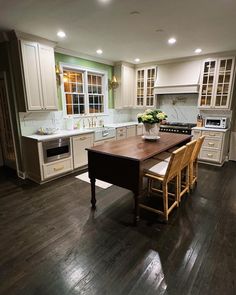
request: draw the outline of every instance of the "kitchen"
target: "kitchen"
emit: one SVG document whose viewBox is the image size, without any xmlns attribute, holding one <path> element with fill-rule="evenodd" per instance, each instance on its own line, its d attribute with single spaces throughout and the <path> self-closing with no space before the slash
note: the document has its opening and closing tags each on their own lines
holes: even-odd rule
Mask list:
<svg viewBox="0 0 236 295">
<path fill-rule="evenodd" d="M 124 255 L 129 255 L 126 248 L 131 243 L 135 252 L 143 245 L 148 251 L 141 251 L 148 261 L 153 259 L 157 265 L 150 271 L 150 275 L 158 274 L 164 279 L 159 281 L 171 291 L 177 283 L 169 272 L 170 263 L 167 258 L 172 252 L 176 263 L 171 269 L 180 273 L 179 293 L 184 282 L 184 274 L 177 262 L 177 251 L 183 259 L 189 253 L 189 264 L 193 258 L 197 240 L 192 237 L 194 231 L 180 226 L 183 221 L 196 228 L 202 248 L 196 262 L 187 275 L 188 291 L 189 295 L 200 281 L 202 292 L 207 293 L 197 268 L 204 270 L 215 269 L 210 282 L 212 290 L 226 290 L 224 294 L 231 294 L 230 275 L 227 282 L 214 284 L 219 266 L 208 258 L 208 266 L 201 261 L 207 255 L 203 246 L 213 247 L 205 236 L 214 231 L 213 239 L 219 241 L 219 232 L 226 240 L 233 232 L 234 210 L 233 191 L 236 154 L 235 149 L 235 109 L 234 102 L 235 58 L 236 48 L 233 29 L 234 21 L 233 14 L 235 3 L 219 1 L 207 20 L 205 4 L 183 1 L 183 7 L 172 2 L 161 3 L 134 1 L 124 4 L 114 1 L 91 1 L 90 6 L 84 0 L 77 4 L 79 12 L 59 1 L 56 10 L 54 2 L 45 4 L 15 3 L 16 8 L 4 3 L 0 24 L 1 31 L 0 46 L 1 112 L 1 145 L 0 160 L 3 198 L 1 213 L 5 236 L 3 249 L 10 249 L 3 262 L 11 279 L 2 286 L 1 292 L 11 294 L 26 293 L 33 294 L 38 287 L 42 294 L 53 292 L 54 282 L 70 285 L 54 287 L 56 293 L 78 292 L 90 284 L 83 282 L 86 271 L 92 271 L 91 283 L 98 290 L 86 290 L 86 294 L 98 294 L 106 289 L 109 294 L 119 294 L 115 287 L 120 279 L 119 272 L 132 270 L 135 265 L 135 255 L 130 269 L 123 258 L 124 268 L 114 260 L 114 268 L 110 265 L 108 269 L 115 272 L 113 283 L 108 283 L 110 278 L 102 260 L 94 270 L 88 262 L 85 268 L 78 262 L 72 261 L 68 268 L 69 277 L 65 277 L 66 267 L 61 260 L 62 278 L 54 281 L 41 274 L 47 264 L 44 257 L 49 257 L 54 275 L 58 275 L 53 260 L 57 254 L 63 258 L 62 248 L 66 241 L 56 244 L 59 251 L 51 249 L 47 254 L 37 254 L 40 249 L 34 244 L 37 240 L 49 246 L 50 232 L 60 236 L 59 225 L 63 223 L 63 233 L 67 234 L 66 223 L 71 228 L 77 224 L 88 227 L 88 231 L 93 229 L 91 223 L 105 219 L 106 223 L 114 213 L 110 225 L 120 229 L 116 236 L 120 241 L 125 238 Z M 116 186 L 105 189 L 97 187 L 98 209 L 90 214 L 90 184 L 75 177 L 87 172 L 88 159 L 86 149 L 97 148 L 102 144 L 113 145 L 120 140 L 130 140 L 145 133 L 143 125 L 138 123 L 137 114 L 153 108 L 161 109 L 168 115 L 167 124 L 161 125 L 161 132 L 187 134 L 192 133 L 194 139 L 206 135 L 199 157 L 199 184 L 189 199 L 183 201 L 177 213 L 170 215 L 171 230 L 160 222 L 156 214 L 150 226 L 145 223 L 150 217 L 142 217 L 137 229 L 122 227 L 132 219 L 132 193 Z M 172 239 L 166 234 L 175 235 L 175 228 L 180 235 L 182 248 L 175 252 L 173 241 L 169 250 L 164 245 Z M 7 264 L 12 255 L 18 255 L 19 262 L 25 253 L 29 258 L 22 267 L 15 260 L 16 274 Z M 123 287 L 123 294 L 129 294 L 131 290 L 132 275 L 126 277 Z M 104 232 L 114 233 L 108 224 L 101 231 L 107 241 L 112 237 Z M 107 286 L 103 285 L 98 277 L 100 267 L 104 270 Z M 141 239 L 137 248 L 123 233 Z M 195 221 L 201 222 L 200 217 L 209 223 L 201 232 Z M 36 260 L 41 259 L 36 272 L 29 274 Z M 163 15 L 168 15 L 168 20 L 159 15 L 159 21 L 155 15 L 160 7 Z M 228 213 L 225 229 L 219 221 Z M 111 252 L 105 259 L 109 263 L 116 257 Z M 14 234 L 17 242 L 16 251 L 9 246 L 14 240 Z M 191 32 L 186 26 L 186 21 L 193 22 Z M 189 247 L 184 244 L 184 234 L 188 237 Z M 90 248 L 93 257 L 99 261 L 99 256 Z M 78 237 L 79 242 L 86 256 L 86 248 Z M 71 27 L 72 20 L 79 25 L 77 29 Z M 194 17 L 188 13 L 194 9 L 198 12 Z M 44 210 L 52 215 L 52 219 L 43 214 Z M 89 233 L 80 228 L 87 240 Z M 103 251 L 101 241 L 93 235 L 99 245 Z M 144 284 L 152 292 L 147 278 Z M 193 215 L 193 221 L 187 217 L 190 211 Z M 33 223 L 26 227 L 27 217 Z M 13 220 L 18 218 L 20 223 L 15 226 Z M 29 253 L 37 253 L 35 261 Z M 141 267 L 142 261 L 140 256 L 139 270 L 145 272 Z M 233 263 L 233 256 L 231 262 L 227 256 L 224 262 Z M 122 251 L 122 241 L 120 244 L 116 251 Z M 126 213 L 122 221 L 122 206 Z M 135 282 L 135 292 L 141 286 Z M 75 212 L 82 215 L 80 220 L 76 217 Z M 195 277 L 196 281 L 191 285 L 189 281 Z M 30 14 L 35 15 L 35 21 L 31 20 Z M 45 224 L 38 215 L 46 218 Z M 204 210 L 208 210 L 209 215 L 204 216 Z M 17 204 L 24 211 L 17 211 Z M 95 25 L 89 25 L 93 18 Z M 155 231 L 161 233 L 153 237 Z M 140 278 L 135 272 L 135 280 Z M 196 29 L 198 34 L 192 38 Z M 204 15 L 202 23 L 198 21 Z M 101 22 L 101 16 L 107 21 Z M 184 21 L 179 20 L 184 14 Z M 60 211 L 64 218 L 59 218 Z M 19 245 L 23 245 L 21 253 Z M 71 249 L 72 243 L 66 249 Z M 83 30 L 87 26 L 91 29 Z M 217 201 L 222 208 L 218 208 Z"/>
</svg>

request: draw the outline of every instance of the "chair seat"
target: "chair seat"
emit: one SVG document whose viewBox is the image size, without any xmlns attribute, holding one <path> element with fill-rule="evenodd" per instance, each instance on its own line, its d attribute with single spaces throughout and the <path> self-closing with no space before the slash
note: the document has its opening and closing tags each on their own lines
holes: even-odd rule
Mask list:
<svg viewBox="0 0 236 295">
<path fill-rule="evenodd" d="M 159 160 L 169 162 L 171 157 L 171 153 L 169 152 L 163 152 L 155 156 L 154 157 L 154 158 Z"/>
<path fill-rule="evenodd" d="M 168 165 L 168 162 L 164 161 L 157 161 L 157 164 L 156 164 L 150 168 L 145 170 L 145 172 L 151 174 L 160 176 L 164 177 L 166 173 Z"/>
</svg>

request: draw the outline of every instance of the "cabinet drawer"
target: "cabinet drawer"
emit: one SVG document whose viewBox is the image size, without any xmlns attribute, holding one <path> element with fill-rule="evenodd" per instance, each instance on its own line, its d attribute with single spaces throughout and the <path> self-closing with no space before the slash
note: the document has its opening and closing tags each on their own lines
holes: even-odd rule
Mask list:
<svg viewBox="0 0 236 295">
<path fill-rule="evenodd" d="M 127 134 L 127 139 L 129 137 L 136 136 L 136 126 L 127 126 L 127 130 L 126 128 Z"/>
<path fill-rule="evenodd" d="M 126 138 L 126 133 L 118 133 L 117 136 L 117 140 L 124 139 Z"/>
<path fill-rule="evenodd" d="M 200 155 L 200 159 L 205 160 L 217 162 L 220 162 L 221 151 L 219 150 L 202 149 Z"/>
<path fill-rule="evenodd" d="M 143 135 L 143 126 L 141 125 L 137 125 L 136 127 L 136 131 L 137 135 Z"/>
<path fill-rule="evenodd" d="M 44 179 L 50 178 L 54 176 L 56 176 L 63 173 L 70 171 L 73 169 L 72 160 L 71 158 L 67 158 L 67 159 L 57 161 L 53 163 L 48 164 L 44 164 L 43 167 L 43 171 Z"/>
<path fill-rule="evenodd" d="M 120 133 L 126 133 L 126 127 L 120 127 L 116 129 L 117 134 Z"/>
<path fill-rule="evenodd" d="M 204 147 L 207 148 L 218 149 L 220 150 L 222 146 L 222 140 L 220 139 L 218 139 L 206 137 L 203 143 L 203 149 Z"/>
<path fill-rule="evenodd" d="M 202 131 L 202 135 L 205 135 L 207 137 L 218 138 L 222 139 L 220 138 L 223 138 L 223 134 L 225 134 L 223 132 L 215 131 Z"/>
</svg>

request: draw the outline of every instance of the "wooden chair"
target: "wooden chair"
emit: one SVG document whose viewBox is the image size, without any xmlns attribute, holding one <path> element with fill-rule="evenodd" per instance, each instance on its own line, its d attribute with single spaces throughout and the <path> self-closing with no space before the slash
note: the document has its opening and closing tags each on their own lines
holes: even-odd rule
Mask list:
<svg viewBox="0 0 236 295">
<path fill-rule="evenodd" d="M 180 167 L 179 184 L 180 191 L 179 196 L 179 202 L 180 202 L 183 195 L 190 192 L 190 183 L 189 179 L 190 171 L 190 164 L 192 157 L 197 141 L 198 140 L 194 140 L 186 144 L 186 150 Z"/>
<path fill-rule="evenodd" d="M 181 164 L 185 154 L 186 146 L 184 146 L 173 152 L 169 162 L 165 161 L 161 161 L 155 160 L 157 163 L 150 168 L 144 168 L 144 175 L 148 180 L 148 194 L 150 191 L 162 193 L 163 205 L 163 211 L 154 208 L 143 204 L 139 204 L 140 207 L 159 214 L 163 215 L 166 221 L 168 221 L 168 216 L 173 209 L 178 206 L 179 198 L 179 180 L 180 170 Z M 171 193 L 170 194 L 168 184 L 175 179 L 175 194 Z M 153 187 L 151 182 L 160 182 L 162 189 L 158 189 Z M 169 208 L 169 196 L 175 197 L 172 204 Z"/>
<path fill-rule="evenodd" d="M 197 182 L 198 174 L 198 161 L 197 163 L 198 156 L 200 152 L 203 142 L 205 138 L 205 136 L 202 136 L 198 138 L 193 152 L 192 155 L 190 163 L 189 172 L 189 176 L 190 188 L 192 191 L 194 184 L 198 183 Z"/>
</svg>

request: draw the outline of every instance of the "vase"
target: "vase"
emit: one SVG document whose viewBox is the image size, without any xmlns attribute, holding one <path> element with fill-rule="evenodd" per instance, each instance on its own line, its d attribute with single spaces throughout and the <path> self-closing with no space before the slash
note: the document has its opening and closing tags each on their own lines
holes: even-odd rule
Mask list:
<svg viewBox="0 0 236 295">
<path fill-rule="evenodd" d="M 159 139 L 160 137 L 159 138 L 160 123 L 148 124 L 150 123 L 144 123 L 144 129 L 145 129 L 143 137 L 146 140 L 151 140 L 151 141 Z"/>
</svg>

